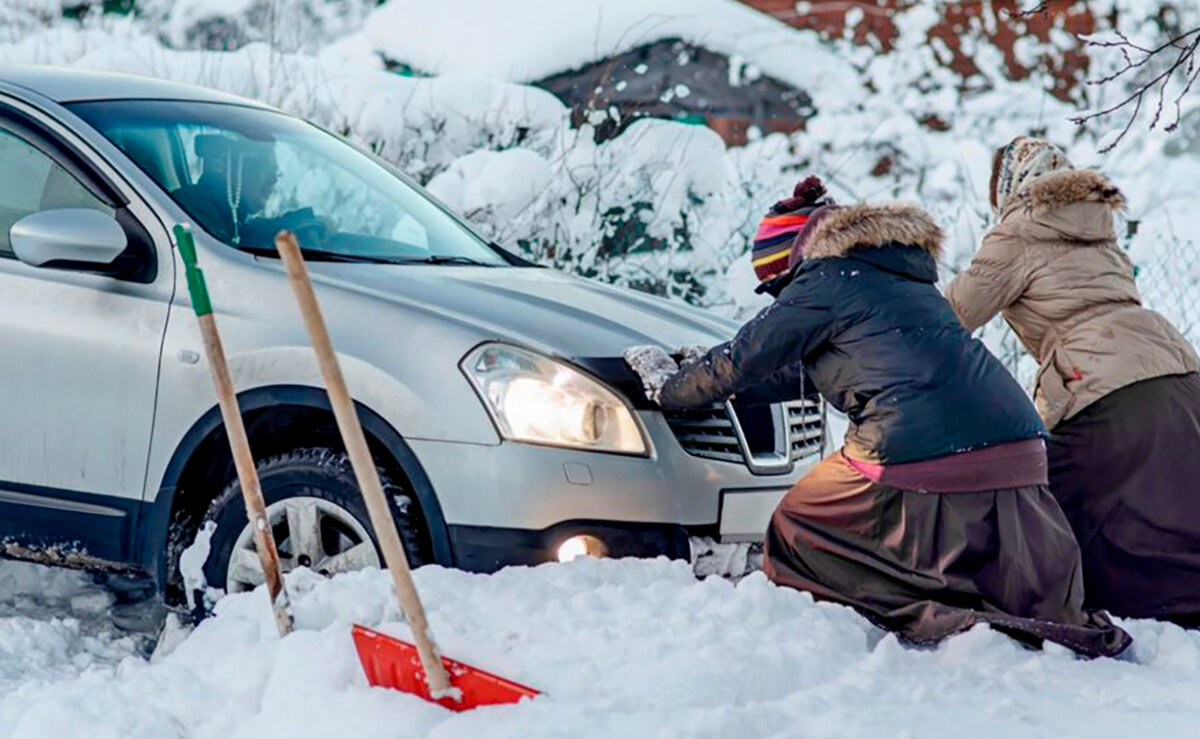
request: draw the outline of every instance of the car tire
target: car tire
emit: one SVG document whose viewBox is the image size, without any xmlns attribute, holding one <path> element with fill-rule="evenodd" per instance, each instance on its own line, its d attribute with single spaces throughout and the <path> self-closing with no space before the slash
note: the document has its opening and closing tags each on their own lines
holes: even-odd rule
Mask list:
<svg viewBox="0 0 1200 739">
<path fill-rule="evenodd" d="M 366 549 L 359 547 L 355 558 L 375 566 L 383 560 L 347 454 L 324 448 L 296 450 L 258 462 L 257 470 L 284 572 L 301 565 L 329 575 L 345 570 L 339 565 L 331 572 L 322 570 L 322 562 L 333 563 L 359 544 L 370 544 Z M 210 552 L 203 571 L 209 587 L 238 591 L 251 589 L 255 578 L 240 577 L 246 565 L 254 565 L 253 546 L 239 480 L 234 479 L 212 503 L 203 521 L 217 525 L 210 539 Z M 411 566 L 415 568 L 432 561 L 425 526 L 414 499 L 382 470 L 378 472 Z M 292 537 L 290 527 L 299 520 L 304 528 L 319 531 L 318 542 Z M 306 555 L 305 551 L 319 552 L 329 557 L 322 561 L 317 553 Z M 315 528 L 309 516 L 317 516 Z"/>
</svg>

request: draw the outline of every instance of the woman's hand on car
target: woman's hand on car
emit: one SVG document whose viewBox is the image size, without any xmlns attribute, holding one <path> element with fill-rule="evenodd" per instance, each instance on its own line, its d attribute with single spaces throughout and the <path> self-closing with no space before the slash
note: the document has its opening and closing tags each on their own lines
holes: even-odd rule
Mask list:
<svg viewBox="0 0 1200 739">
<path fill-rule="evenodd" d="M 665 350 L 658 346 L 641 346 L 628 348 L 623 354 L 628 365 L 640 377 L 647 398 L 658 404 L 663 385 L 679 371 L 679 365 Z"/>
</svg>

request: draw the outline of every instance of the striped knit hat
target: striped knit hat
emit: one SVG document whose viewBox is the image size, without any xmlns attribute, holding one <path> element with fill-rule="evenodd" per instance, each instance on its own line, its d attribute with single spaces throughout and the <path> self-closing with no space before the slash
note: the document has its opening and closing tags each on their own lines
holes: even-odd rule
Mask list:
<svg viewBox="0 0 1200 739">
<path fill-rule="evenodd" d="M 792 197 L 775 203 L 760 222 L 754 238 L 751 256 L 754 269 L 760 282 L 765 283 L 787 272 L 794 239 L 804 228 L 812 212 L 823 205 L 832 204 L 832 200 L 825 197 L 826 191 L 819 177 L 811 176 L 797 184 Z"/>
</svg>

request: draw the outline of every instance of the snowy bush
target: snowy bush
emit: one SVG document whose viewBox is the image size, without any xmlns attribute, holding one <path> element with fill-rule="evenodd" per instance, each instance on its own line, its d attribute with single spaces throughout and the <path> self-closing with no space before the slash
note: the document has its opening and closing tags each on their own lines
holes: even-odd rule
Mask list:
<svg viewBox="0 0 1200 739">
<path fill-rule="evenodd" d="M 1126 191 L 1137 236 L 1127 241 L 1149 304 L 1188 326 L 1197 269 L 1179 255 L 1190 255 L 1200 219 L 1192 204 L 1200 157 L 1187 136 L 1200 114 L 1193 96 L 1182 111 L 1186 126 L 1174 137 L 1136 127 L 1114 153 L 1098 153 L 1120 121 L 1072 124 L 1078 108 L 1051 95 L 1043 77 L 1010 81 L 1000 52 L 986 43 L 968 49 L 978 71 L 966 82 L 942 63 L 946 50 L 926 40 L 939 15 L 927 5 L 916 5 L 894 18 L 900 33 L 890 54 L 792 29 L 727 2 L 656 0 L 648 5 L 630 0 L 587 1 L 585 10 L 604 9 L 595 19 L 564 15 L 563 36 L 545 37 L 522 28 L 521 16 L 540 6 L 529 0 L 494 6 L 479 0 L 463 0 L 469 27 L 444 22 L 450 8 L 393 0 L 372 11 L 373 0 L 223 0 L 219 3 L 140 0 L 133 16 L 85 14 L 81 22 L 64 18 L 59 0 L 14 0 L 1 10 L 0 60 L 48 63 L 146 74 L 202 84 L 267 102 L 347 136 L 407 172 L 472 222 L 483 235 L 549 265 L 743 316 L 763 304 L 745 256 L 760 214 L 806 173 L 819 173 L 839 200 L 898 198 L 919 201 L 939 219 L 947 231 L 943 281 L 967 265 L 991 219 L 986 197 L 991 151 L 1017 134 L 1043 134 L 1065 146 L 1077 165 L 1102 167 Z M 656 120 L 640 120 L 615 139 L 598 145 L 589 127 L 571 128 L 569 111 L 549 93 L 517 82 L 645 41 L 657 33 L 692 39 L 805 89 L 818 112 L 802 133 L 766 136 L 731 149 L 706 128 Z M 1122 29 L 1143 39 L 1164 22 L 1157 2 L 1115 0 L 1097 5 L 1116 11 Z M 997 322 L 983 330 L 984 340 L 1022 376 L 1032 374 L 1011 334 Z M 194 35 L 207 18 L 217 18 L 240 34 L 229 51 L 202 50 L 221 43 Z M 390 74 L 381 60 L 383 53 L 443 76 L 418 78 Z M 1029 37 L 1019 51 L 1034 66 L 1049 46 Z M 1120 91 L 1085 89 L 1094 107 Z M 1093 48 L 1097 75 L 1112 67 L 1112 60 Z M 478 76 L 482 70 L 510 80 Z M 1048 45 L 1067 43 L 1059 33 Z"/>
<path fill-rule="evenodd" d="M 331 40 L 361 27 L 376 2 L 370 0 L 138 0 L 137 11 L 152 20 L 169 45 L 178 48 L 195 48 L 215 50 L 233 50 L 254 42 L 262 42 L 284 51 L 316 51 Z"/>
<path fill-rule="evenodd" d="M 720 255 L 734 234 L 721 201 L 727 181 L 725 148 L 718 136 L 708 129 L 668 122 L 647 120 L 636 123 L 622 136 L 607 144 L 595 144 L 590 127 L 560 130 L 546 159 L 526 149 L 478 152 L 458 160 L 428 184 L 432 192 L 476 222 L 488 238 L 519 246 L 528 256 L 547 264 L 656 293 L 703 302 L 709 282 L 723 273 Z"/>
</svg>

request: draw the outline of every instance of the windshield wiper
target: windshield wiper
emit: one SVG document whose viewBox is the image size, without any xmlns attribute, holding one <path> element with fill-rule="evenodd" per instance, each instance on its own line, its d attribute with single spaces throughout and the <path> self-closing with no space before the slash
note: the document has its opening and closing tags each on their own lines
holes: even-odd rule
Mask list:
<svg viewBox="0 0 1200 739">
<path fill-rule="evenodd" d="M 433 255 L 425 257 L 396 257 L 342 253 L 304 247 L 301 251 L 304 257 L 312 261 L 319 261 L 400 265 L 417 264 L 439 265 L 448 264 L 489 267 L 500 266 L 462 255 Z M 242 251 L 255 255 L 273 258 L 279 258 L 277 250 L 270 247 L 248 247 L 238 247 Z"/>
<path fill-rule="evenodd" d="M 393 263 L 402 264 L 421 264 L 438 265 L 449 264 L 471 266 L 494 267 L 499 265 L 478 260 L 471 257 L 456 255 L 433 255 L 426 257 L 402 258 L 394 261 Z"/>
<path fill-rule="evenodd" d="M 306 259 L 313 261 L 319 261 L 353 263 L 396 264 L 406 263 L 405 260 L 390 257 L 350 254 L 302 247 L 301 252 Z M 242 251 L 257 256 L 263 256 L 271 258 L 279 258 L 278 252 L 275 248 L 267 247 L 237 247 Z"/>
</svg>

